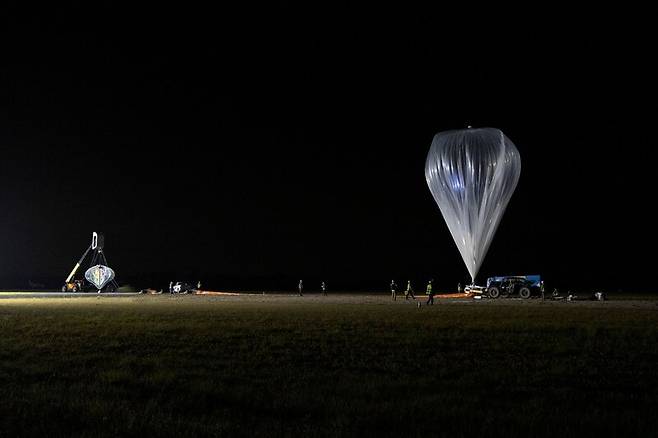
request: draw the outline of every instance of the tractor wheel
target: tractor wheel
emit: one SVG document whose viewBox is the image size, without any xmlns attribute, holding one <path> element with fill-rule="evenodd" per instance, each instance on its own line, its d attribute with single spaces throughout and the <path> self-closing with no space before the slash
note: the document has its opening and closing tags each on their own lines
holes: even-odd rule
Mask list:
<svg viewBox="0 0 658 438">
<path fill-rule="evenodd" d="M 63 286 L 62 286 L 61 290 L 62 292 L 66 292 L 67 290 L 67 286 L 65 285 Z"/>
<path fill-rule="evenodd" d="M 527 287 L 521 287 L 519 291 L 519 296 L 524 299 L 526 299 L 530 298 L 531 294 L 531 292 L 529 288 Z"/>
<path fill-rule="evenodd" d="M 499 297 L 500 295 L 500 290 L 496 287 L 492 287 L 488 289 L 488 293 L 491 298 L 495 299 Z"/>
</svg>

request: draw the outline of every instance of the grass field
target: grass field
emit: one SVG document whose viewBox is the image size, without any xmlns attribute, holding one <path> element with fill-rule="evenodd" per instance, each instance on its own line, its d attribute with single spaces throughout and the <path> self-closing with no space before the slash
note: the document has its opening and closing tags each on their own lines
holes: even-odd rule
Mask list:
<svg viewBox="0 0 658 438">
<path fill-rule="evenodd" d="M 0 299 L 0 436 L 358 436 L 576 436 L 591 435 L 655 436 L 658 424 L 658 301 L 556 302 L 524 301 L 448 302 L 441 299 L 436 306 L 419 308 L 403 300 L 393 303 L 385 296 L 347 295 L 323 297 L 257 296 L 244 297 L 160 296 L 16 299 Z"/>
</svg>

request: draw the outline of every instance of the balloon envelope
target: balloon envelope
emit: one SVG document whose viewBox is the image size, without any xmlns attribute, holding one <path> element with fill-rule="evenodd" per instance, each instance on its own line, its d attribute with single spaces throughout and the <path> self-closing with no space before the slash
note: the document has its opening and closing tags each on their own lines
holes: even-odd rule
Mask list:
<svg viewBox="0 0 658 438">
<path fill-rule="evenodd" d="M 515 146 L 500 130 L 493 128 L 481 128 L 441 132 L 435 135 L 427 157 L 425 171 L 426 179 L 431 192 L 440 209 L 471 276 L 474 281 L 507 205 L 516 187 L 521 172 L 521 162 L 519 152 Z"/>
</svg>

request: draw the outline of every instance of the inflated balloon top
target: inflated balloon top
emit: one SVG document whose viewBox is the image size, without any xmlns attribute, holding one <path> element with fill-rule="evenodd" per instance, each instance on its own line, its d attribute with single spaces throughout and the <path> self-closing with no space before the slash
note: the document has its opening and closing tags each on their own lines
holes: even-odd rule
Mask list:
<svg viewBox="0 0 658 438">
<path fill-rule="evenodd" d="M 425 170 L 426 179 L 432 194 L 439 207 L 470 274 L 474 282 L 506 207 L 516 187 L 521 172 L 521 162 L 519 153 L 515 145 L 497 128 L 480 128 L 440 132 L 435 135 L 428 154 Z"/>
</svg>

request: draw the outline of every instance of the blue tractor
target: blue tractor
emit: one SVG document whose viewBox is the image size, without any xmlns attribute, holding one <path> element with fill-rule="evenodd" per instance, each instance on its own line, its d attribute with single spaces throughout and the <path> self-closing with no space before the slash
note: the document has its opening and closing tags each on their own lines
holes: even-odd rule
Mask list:
<svg viewBox="0 0 658 438">
<path fill-rule="evenodd" d="M 534 295 L 540 294 L 541 290 L 541 280 L 539 275 L 526 275 L 524 276 L 501 276 L 491 277 L 487 279 L 487 283 L 486 290 L 489 297 L 494 298 L 516 296 L 527 299 Z"/>
</svg>

